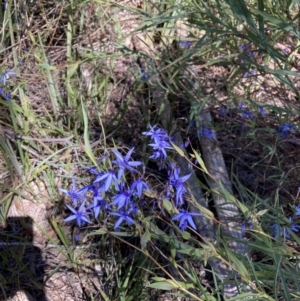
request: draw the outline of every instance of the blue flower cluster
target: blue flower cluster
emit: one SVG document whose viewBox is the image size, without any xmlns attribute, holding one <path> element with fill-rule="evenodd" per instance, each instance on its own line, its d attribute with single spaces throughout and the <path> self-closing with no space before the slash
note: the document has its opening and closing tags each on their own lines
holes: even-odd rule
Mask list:
<svg viewBox="0 0 300 301">
<path fill-rule="evenodd" d="M 127 222 L 127 224 L 131 225 L 135 222 L 131 216 L 137 214 L 137 208 L 135 204 L 141 197 L 144 190 L 150 190 L 150 187 L 139 177 L 137 177 L 130 187 L 125 179 L 125 171 L 129 171 L 132 174 L 138 174 L 136 167 L 141 166 L 143 162 L 130 160 L 133 152 L 134 148 L 133 148 L 124 156 L 116 149 L 113 150 L 116 160 L 112 160 L 113 168 L 101 173 L 95 166 L 88 169 L 89 173 L 96 176 L 92 182 L 92 183 L 80 189 L 76 188 L 75 180 L 73 180 L 73 185 L 71 190 L 61 189 L 60 190 L 72 199 L 73 207 L 67 205 L 68 208 L 73 214 L 65 219 L 66 222 L 76 220 L 79 227 L 86 223 L 90 224 L 93 222 L 87 217 L 93 215 L 96 221 L 98 219 L 101 210 L 110 215 L 119 217 L 115 224 L 115 229 L 118 229 L 122 222 Z M 92 204 L 86 207 L 86 201 L 88 201 Z M 106 197 L 110 198 L 111 202 L 108 204 Z M 112 211 L 116 208 L 117 212 Z M 88 193 L 90 197 L 87 196 Z"/>
<path fill-rule="evenodd" d="M 241 111 L 242 115 L 242 119 L 244 120 L 249 119 L 253 119 L 255 118 L 255 114 L 251 112 L 248 108 L 245 108 L 245 104 L 246 103 L 242 102 L 238 105 L 238 109 Z M 259 107 L 259 111 L 260 115 L 264 116 L 264 111 L 262 107 Z"/>
<path fill-rule="evenodd" d="M 279 139 L 283 139 L 288 137 L 292 132 L 295 128 L 294 124 L 290 123 L 283 123 L 282 125 L 278 126 L 275 127 Z M 249 119 L 252 120 L 255 118 L 255 114 L 252 112 L 246 107 L 244 102 L 241 102 L 238 106 L 238 108 L 241 112 L 241 116 L 243 120 Z M 264 108 L 260 106 L 258 108 L 258 112 L 260 116 L 265 117 L 266 113 Z M 223 105 L 220 109 L 219 116 L 224 117 L 226 114 L 226 109 Z"/>
<path fill-rule="evenodd" d="M 7 80 L 11 78 L 12 77 L 17 76 L 17 73 L 13 71 L 6 71 L 1 75 L 0 80 L 0 84 L 3 84 L 1 85 L 6 86 L 7 82 Z M 10 91 L 5 91 L 1 86 L 0 89 L 0 93 L 1 97 L 3 97 L 6 101 L 10 101 L 11 99 L 11 95 Z"/>
<path fill-rule="evenodd" d="M 214 140 L 216 140 L 216 136 L 213 130 L 210 128 L 202 126 L 200 126 L 199 131 L 199 136 L 202 138 L 206 138 Z"/>
<path fill-rule="evenodd" d="M 270 226 L 273 230 L 273 236 L 275 239 L 279 239 L 281 236 L 287 239 L 290 239 L 290 232 L 299 232 L 300 228 L 300 225 L 295 225 L 293 222 L 293 221 L 292 217 L 289 217 L 289 221 L 288 225 L 283 226 L 278 224 L 274 224 Z M 297 207 L 296 208 L 296 216 L 299 216 L 300 214 L 299 210 L 300 210 L 299 206 Z"/>
<path fill-rule="evenodd" d="M 72 199 L 72 206 L 68 205 L 66 207 L 73 213 L 65 219 L 65 222 L 76 221 L 77 225 L 80 227 L 86 224 L 91 224 L 99 219 L 102 211 L 106 217 L 115 217 L 114 229 L 117 231 L 123 222 L 130 226 L 136 223 L 135 217 L 138 215 L 139 207 L 143 201 L 144 191 L 151 191 L 151 189 L 145 181 L 142 173 L 137 168 L 143 166 L 143 163 L 139 161 L 133 161 L 131 158 L 134 148 L 132 148 L 124 156 L 116 149 L 112 150 L 116 160 L 111 160 L 111 169 L 104 171 L 99 171 L 97 167 L 92 167 L 88 169 L 89 173 L 94 176 L 92 183 L 78 190 L 74 179 L 70 190 L 64 189 L 59 190 Z M 189 224 L 193 229 L 197 229 L 191 216 L 199 216 L 203 214 L 199 213 L 192 213 L 183 209 L 186 205 L 184 199 L 184 195 L 187 191 L 185 183 L 191 175 L 180 176 L 180 168 L 173 163 L 166 163 L 168 170 L 167 195 L 165 196 L 174 202 L 174 207 L 180 212 L 173 217 L 172 220 L 179 220 L 179 227 L 184 231 Z M 167 157 L 167 150 L 173 149 L 169 141 L 169 137 L 166 131 L 160 128 L 150 126 L 149 131 L 143 133 L 143 135 L 150 137 L 153 142 L 149 144 L 154 152 L 150 158 L 161 163 L 166 161 Z M 102 159 L 110 156 L 106 154 Z"/>
<path fill-rule="evenodd" d="M 161 162 L 165 161 L 167 157 L 167 150 L 173 149 L 173 148 L 170 144 L 168 135 L 166 131 L 160 128 L 155 129 L 155 127 L 150 126 L 150 130 L 147 132 L 143 132 L 142 134 L 150 137 L 153 141 L 153 143 L 149 144 L 153 149 L 154 150 L 153 154 L 148 158 L 152 159 L 157 160 Z"/>
<path fill-rule="evenodd" d="M 245 109 L 242 113 L 242 119 L 254 119 L 255 115 L 254 117 L 254 114 L 247 109 Z"/>
<path fill-rule="evenodd" d="M 278 138 L 283 139 L 288 137 L 293 129 L 294 129 L 294 125 L 292 124 L 285 123 L 280 126 L 276 128 L 278 133 Z"/>
<path fill-rule="evenodd" d="M 214 133 L 213 129 L 207 126 L 204 126 L 202 125 L 198 127 L 196 125 L 196 123 L 193 119 L 193 121 L 190 121 L 189 126 L 190 128 L 194 126 L 195 126 L 197 127 L 197 131 L 199 135 L 199 137 L 204 138 L 215 140 L 216 138 L 215 131 Z M 220 116 L 222 116 L 222 117 L 226 115 L 226 110 L 224 106 L 223 106 L 220 111 Z"/>
<path fill-rule="evenodd" d="M 71 190 L 63 189 L 59 189 L 72 200 L 72 205 L 66 205 L 72 214 L 65 219 L 65 222 L 75 221 L 79 227 L 97 222 L 99 222 L 99 218 L 114 219 L 114 228 L 117 232 L 121 225 L 125 222 L 129 227 L 137 223 L 137 216 L 147 200 L 145 191 L 151 192 L 152 190 L 146 182 L 144 178 L 145 167 L 141 161 L 135 161 L 131 158 L 135 148 L 131 148 L 127 154 L 123 155 L 117 149 L 113 149 L 111 154 L 106 154 L 101 157 L 100 161 L 106 159 L 112 154 L 115 156 L 114 160 L 109 160 L 111 168 L 103 172 L 94 166 L 88 169 L 89 174 L 94 176 L 91 184 L 77 190 L 75 179 L 73 179 Z M 189 226 L 196 230 L 196 226 L 193 220 L 193 216 L 202 216 L 201 212 L 187 212 L 188 205 L 185 200 L 185 195 L 187 191 L 186 183 L 192 174 L 181 175 L 180 167 L 170 160 L 167 152 L 174 149 L 171 143 L 167 131 L 157 126 L 150 126 L 149 130 L 141 134 L 148 137 L 152 140 L 148 145 L 152 148 L 153 152 L 149 158 L 157 162 L 159 166 L 164 166 L 167 170 L 168 179 L 165 184 L 165 191 L 163 199 L 169 199 L 173 204 L 174 208 L 178 213 L 171 217 L 171 221 L 179 221 L 179 228 L 184 231 Z M 284 237 L 290 240 L 290 231 L 299 232 L 300 226 L 294 223 L 290 216 L 288 225 L 272 224 L 274 238 Z M 215 139 L 213 132 L 208 128 L 201 127 L 200 132 L 200 136 Z M 288 124 L 283 124 L 278 130 L 281 135 L 286 135 L 293 127 Z M 249 222 L 242 225 L 242 233 L 247 229 L 251 230 L 253 226 Z M 300 205 L 295 208 L 296 212 L 295 215 L 300 217 Z M 251 114 L 246 109 L 244 113 Z"/>
</svg>

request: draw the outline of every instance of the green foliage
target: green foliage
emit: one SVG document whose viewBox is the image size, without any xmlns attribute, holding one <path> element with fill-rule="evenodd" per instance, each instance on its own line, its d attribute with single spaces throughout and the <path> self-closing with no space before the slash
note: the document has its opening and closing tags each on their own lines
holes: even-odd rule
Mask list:
<svg viewBox="0 0 300 301">
<path fill-rule="evenodd" d="M 9 0 L 6 12 L 0 7 L 0 20 L 2 24 L 0 52 L 3 72 L 11 68 L 19 74 L 17 80 L 9 79 L 6 88 L 12 92 L 12 100 L 8 103 L 1 95 L 0 130 L 0 191 L 0 224 L 5 224 L 5 219 L 14 196 L 23 196 L 32 181 L 48 182 L 49 200 L 53 205 L 51 225 L 59 242 L 47 237 L 63 255 L 68 265 L 81 269 L 91 263 L 105 263 L 107 271 L 112 267 L 111 280 L 115 287 L 90 293 L 90 298 L 109 300 L 141 300 L 153 295 L 156 299 L 166 291 L 175 297 L 184 297 L 191 300 L 220 300 L 219 276 L 213 270 L 210 288 L 203 284 L 198 271 L 205 271 L 207 262 L 217 259 L 231 267 L 245 283 L 253 284 L 251 293 L 242 291 L 234 300 L 297 300 L 300 293 L 299 260 L 299 236 L 290 230 L 290 239 L 284 236 L 273 239 L 271 225 L 276 224 L 288 229 L 290 217 L 295 218 L 294 208 L 298 203 L 297 188 L 299 184 L 298 159 L 291 160 L 291 156 L 298 157 L 299 142 L 289 145 L 277 136 L 277 130 L 283 123 L 293 123 L 296 130 L 287 139 L 298 138 L 299 93 L 297 64 L 300 32 L 298 26 L 298 1 L 189 0 L 181 1 L 168 0 L 163 2 L 145 1 L 138 7 L 127 7 L 110 1 L 62 1 L 59 14 L 55 15 L 53 23 L 45 17 L 44 31 L 35 26 L 24 29 L 18 22 L 19 5 Z M 211 177 L 199 150 L 192 144 L 188 160 L 199 175 L 200 186 L 204 189 L 209 204 L 212 192 L 218 194 L 231 203 L 237 205 L 246 222 L 254 226 L 246 231 L 247 238 L 243 241 L 251 251 L 249 257 L 231 252 L 227 239 L 220 235 L 220 226 L 211 211 L 196 204 L 195 196 L 188 200 L 207 218 L 216 224 L 216 242 L 206 241 L 202 234 L 192 230 L 182 231 L 170 219 L 155 213 L 139 216 L 140 225 L 133 230 L 124 228 L 119 232 L 110 232 L 106 225 L 94 225 L 80 233 L 85 237 L 83 244 L 93 244 L 97 240 L 108 242 L 111 247 L 103 246 L 104 259 L 93 258 L 89 246 L 78 255 L 74 247 L 75 235 L 68 235 L 67 226 L 58 221 L 64 214 L 55 185 L 62 188 L 75 173 L 85 184 L 90 179 L 78 173 L 77 166 L 99 165 L 97 159 L 116 144 L 131 144 L 134 138 L 139 144 L 139 152 L 145 154 L 146 147 L 141 137 L 137 137 L 127 129 L 127 136 L 123 137 L 122 127 L 128 124 L 135 96 L 142 104 L 138 114 L 133 110 L 134 120 L 140 115 L 147 122 L 139 126 L 145 129 L 149 121 L 159 122 L 158 117 L 167 106 L 152 107 L 150 91 L 158 74 L 163 83 L 160 87 L 166 99 L 180 99 L 172 102 L 172 109 L 176 112 L 176 105 L 183 102 L 189 114 L 181 113 L 191 121 L 204 110 L 218 110 L 223 105 L 235 112 L 242 101 L 254 112 L 262 105 L 268 112 L 267 118 L 261 121 L 260 117 L 246 121 L 239 142 L 243 149 L 232 162 L 230 174 L 235 193 L 230 193 L 223 186 L 221 192 L 211 191 L 206 181 Z M 260 182 L 255 190 L 242 180 L 234 167 L 242 152 L 251 155 L 254 148 L 263 154 L 257 160 L 244 164 L 260 171 L 251 182 Z M 219 98 L 204 87 L 206 76 L 205 71 L 212 67 L 229 69 L 227 75 L 220 75 L 226 96 Z M 291 101 L 282 99 L 282 108 L 277 103 L 253 97 L 265 84 L 271 83 L 272 98 L 279 89 L 294 97 Z M 135 78 L 128 95 L 122 90 L 123 78 L 113 73 L 119 61 L 129 57 L 134 61 L 125 71 L 125 77 Z M 230 135 L 238 136 L 241 113 L 236 113 L 234 122 L 215 121 L 212 125 L 220 135 L 232 128 Z M 62 55 L 56 62 L 49 49 L 58 32 L 58 28 L 63 28 Z M 126 97 L 118 99 L 118 106 L 108 118 L 105 113 L 108 106 L 112 104 L 112 91 L 118 88 Z M 87 16 L 92 12 L 94 18 L 100 19 L 101 26 L 94 30 L 102 37 L 97 41 L 87 29 L 91 23 Z M 139 24 L 126 34 L 122 33 L 125 21 L 139 19 Z M 176 213 L 170 201 L 162 198 L 161 205 L 171 217 Z M 147 196 L 150 201 L 159 198 L 162 189 L 157 176 L 151 175 L 158 188 L 154 196 Z M 129 36 L 144 47 L 145 51 L 127 46 Z M 181 39 L 191 42 L 191 47 L 180 49 L 176 46 Z M 177 154 L 182 158 L 186 155 L 181 148 L 172 142 Z M 140 66 L 144 67 L 148 77 L 140 81 Z M 120 10 L 128 13 L 128 20 L 119 21 Z M 110 263 L 108 254 L 116 247 L 115 260 Z M 26 31 L 27 53 L 22 42 L 22 31 Z M 35 9 L 35 17 L 48 8 L 44 2 L 45 7 Z M 254 70 L 257 76 L 245 77 L 245 73 Z M 264 193 L 260 193 L 260 186 L 273 185 L 271 190 L 264 186 Z M 80 45 L 80 39 L 86 35 L 86 44 Z M 128 248 L 131 254 L 124 255 L 123 248 Z M 19 60 L 24 60 L 26 68 L 19 65 Z M 82 11 L 89 5 L 90 11 L 86 14 Z M 190 66 L 196 66 L 200 72 L 194 72 Z M 248 45 L 245 51 L 240 50 L 242 45 Z M 82 70 L 89 70 L 89 75 L 84 75 Z M 26 6 L 26 13 L 34 13 Z M 236 92 L 237 87 L 242 91 L 239 96 Z M 15 273 L 21 273 L 21 267 Z"/>
</svg>

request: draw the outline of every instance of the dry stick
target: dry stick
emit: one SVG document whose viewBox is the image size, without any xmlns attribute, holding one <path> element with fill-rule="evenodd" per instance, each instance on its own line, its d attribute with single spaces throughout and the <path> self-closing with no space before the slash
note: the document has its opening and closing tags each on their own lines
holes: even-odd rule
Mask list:
<svg viewBox="0 0 300 301">
<path fill-rule="evenodd" d="M 222 153 L 215 140 L 213 139 L 202 137 L 200 141 L 202 153 L 205 165 L 211 177 L 207 180 L 212 191 L 212 195 L 216 209 L 218 218 L 220 224 L 223 241 L 224 244 L 228 244 L 229 248 L 235 253 L 243 255 L 247 255 L 247 246 L 242 242 L 238 242 L 237 240 L 243 241 L 242 228 L 242 222 L 239 209 L 236 205 L 228 202 L 224 196 L 220 183 L 231 195 L 232 193 L 232 186 L 228 176 Z M 232 269 L 223 262 L 219 267 L 218 275 L 221 281 L 225 281 L 223 288 L 224 297 L 229 298 L 237 296 L 241 288 L 241 284 L 238 284 L 233 279 L 237 276 L 236 273 L 232 273 Z M 209 125 L 211 120 L 210 112 L 205 112 L 200 114 L 199 119 L 201 123 L 199 123 Z M 226 282 L 229 280 L 233 280 L 231 283 Z"/>
<path fill-rule="evenodd" d="M 233 195 L 232 187 L 226 168 L 222 153 L 216 141 L 216 135 L 213 129 L 211 129 L 211 123 L 212 119 L 209 111 L 205 111 L 200 113 L 198 117 L 199 124 L 205 128 L 208 128 L 212 130 L 212 138 L 204 137 L 199 137 L 203 157 L 205 165 L 210 176 L 208 178 L 208 183 L 212 191 L 212 195 L 216 209 L 218 218 L 220 224 L 223 243 L 228 244 L 230 250 L 237 254 L 247 256 L 248 248 L 246 244 L 241 241 L 243 241 L 242 228 L 242 221 L 239 208 L 236 204 L 231 203 L 227 200 L 222 192 L 222 186 L 229 194 Z M 237 296 L 243 284 L 233 281 L 229 284 L 227 281 L 233 280 L 237 273 L 231 273 L 233 272 L 231 268 L 223 262 L 220 262 L 217 266 L 216 274 L 222 282 L 225 281 L 223 288 L 223 294 L 225 298 L 231 298 Z M 195 98 L 199 89 L 199 84 L 195 81 L 193 85 Z M 246 291 L 251 293 L 251 287 L 247 284 Z"/>
</svg>

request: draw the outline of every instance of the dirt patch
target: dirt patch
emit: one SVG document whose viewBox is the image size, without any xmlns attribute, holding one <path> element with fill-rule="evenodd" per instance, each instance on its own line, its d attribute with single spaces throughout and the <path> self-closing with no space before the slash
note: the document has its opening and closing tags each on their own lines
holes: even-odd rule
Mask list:
<svg viewBox="0 0 300 301">
<path fill-rule="evenodd" d="M 151 83 L 151 71 L 162 70 L 160 75 L 173 110 L 175 117 L 188 119 L 191 106 L 186 100 L 186 94 L 172 94 L 168 89 L 172 61 L 164 67 L 161 61 L 150 59 L 159 53 L 159 43 L 153 43 L 155 35 L 148 37 L 143 33 L 131 33 L 139 26 L 141 21 L 134 13 L 118 7 L 113 10 L 114 20 L 97 18 L 96 11 L 103 9 L 95 3 L 88 3 L 83 13 L 85 22 L 82 27 L 76 27 L 72 49 L 79 54 L 71 60 L 65 54 L 66 35 L 63 29 L 67 23 L 63 9 L 66 3 L 62 2 L 53 8 L 46 5 L 43 9 L 43 16 L 35 20 L 33 10 L 31 16 L 27 15 L 26 24 L 36 38 L 43 29 L 43 37 L 46 47 L 45 54 L 50 65 L 56 68 L 51 73 L 57 84 L 55 88 L 57 98 L 63 102 L 67 108 L 60 115 L 72 114 L 72 108 L 67 107 L 65 76 L 66 65 L 73 63 L 77 59 L 83 61 L 78 68 L 78 78 L 82 83 L 80 93 L 86 96 L 91 126 L 91 133 L 92 142 L 95 147 L 101 142 L 101 130 L 100 118 L 107 132 L 107 137 L 113 137 L 117 145 L 135 146 L 140 142 L 139 137 L 145 126 L 143 110 L 149 110 L 156 114 L 159 109 L 152 106 L 148 88 Z M 207 67 L 203 61 L 195 65 L 191 73 L 188 66 L 183 66 L 182 73 L 189 72 L 191 78 L 182 80 L 183 84 L 189 83 L 193 88 L 193 82 L 197 80 L 201 90 L 197 98 L 213 104 L 204 108 L 213 112 L 219 140 L 229 170 L 233 169 L 241 182 L 252 191 L 264 198 L 273 198 L 275 190 L 280 188 L 283 204 L 297 201 L 294 192 L 298 185 L 297 168 L 292 167 L 300 165 L 296 155 L 299 149 L 298 136 L 293 133 L 288 137 L 289 141 L 282 141 L 275 145 L 276 131 L 271 134 L 258 129 L 277 124 L 282 121 L 272 116 L 271 107 L 268 113 L 269 117 L 256 119 L 257 130 L 255 143 L 248 139 L 250 119 L 243 125 L 243 129 L 238 128 L 242 122 L 242 112 L 228 106 L 228 102 L 236 106 L 243 99 L 249 99 L 249 105 L 264 104 L 270 106 L 283 107 L 288 106 L 297 108 L 297 95 L 292 91 L 288 90 L 271 75 L 259 73 L 244 77 L 244 69 L 237 76 L 244 79 L 238 81 L 239 85 L 230 85 L 228 79 L 232 80 L 237 69 L 219 64 Z M 47 265 L 45 269 L 44 292 L 49 300 L 81 300 L 101 288 L 101 273 L 93 264 L 77 270 L 68 264 L 68 260 L 50 242 L 49 237 L 59 243 L 49 222 L 55 201 L 43 181 L 30 182 L 22 195 L 14 198 L 8 217 L 31 217 L 33 221 L 33 244 L 39 247 Z M 45 70 L 38 59 L 34 59 L 37 49 L 32 46 L 27 31 L 24 31 L 22 40 L 17 50 L 23 55 L 20 78 L 26 80 L 26 98 L 35 113 L 42 117 L 47 112 L 51 117 L 52 111 L 51 99 L 48 92 L 49 86 Z M 100 81 L 106 78 L 105 93 L 91 91 L 96 82 Z M 97 56 L 101 51 L 110 54 L 109 59 L 87 60 L 89 55 Z M 275 146 L 278 152 L 277 157 L 268 155 L 268 149 L 263 144 Z M 219 110 L 223 104 L 229 107 L 226 115 L 220 116 Z M 126 7 L 139 8 L 141 3 L 129 2 Z M 14 301 L 25 298 L 21 291 L 14 296 Z M 6 174 L 2 177 L 8 179 L 6 185 L 16 185 Z M 142 68 L 149 73 L 149 78 L 144 81 Z M 0 158 L 2 171 L 6 169 L 5 160 Z M 162 300 L 175 300 L 167 294 L 161 297 Z M 282 165 L 282 170 L 273 170 L 272 165 Z M 32 128 L 32 135 L 38 137 L 40 132 Z M 299 58 L 295 53 L 295 68 Z M 72 153 L 75 159 L 81 151 Z M 283 172 L 287 174 L 283 182 L 281 176 Z M 75 15 L 81 17 L 81 12 L 77 11 Z M 186 36 L 183 30 L 178 36 Z M 299 80 L 293 80 L 298 88 Z M 292 53 L 292 45 L 287 52 Z M 12 62 L 12 56 L 6 59 Z M 269 68 L 274 67 L 271 61 Z M 200 148 L 196 143 L 195 148 Z"/>
</svg>

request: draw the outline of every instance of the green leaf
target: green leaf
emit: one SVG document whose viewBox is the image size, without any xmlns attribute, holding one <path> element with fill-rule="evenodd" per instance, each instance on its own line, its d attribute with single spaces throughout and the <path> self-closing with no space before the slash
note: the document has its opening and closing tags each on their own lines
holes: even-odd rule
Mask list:
<svg viewBox="0 0 300 301">
<path fill-rule="evenodd" d="M 152 283 L 147 286 L 148 287 L 164 290 L 181 289 L 185 289 L 183 290 L 194 288 L 194 285 L 192 284 L 187 283 L 179 281 L 175 281 L 170 279 L 166 279 L 161 277 L 154 277 L 151 279 L 158 282 L 156 282 Z"/>
<path fill-rule="evenodd" d="M 257 217 L 261 217 L 262 216 L 269 211 L 267 210 L 269 209 L 266 209 L 262 210 L 257 213 L 256 214 Z"/>
<path fill-rule="evenodd" d="M 271 24 L 276 27 L 285 31 L 293 33 L 296 37 L 300 38 L 300 31 L 297 30 L 297 26 L 293 26 L 267 13 L 260 10 L 257 10 L 253 9 L 253 11 L 257 13 L 261 16 Z"/>
<path fill-rule="evenodd" d="M 69 64 L 68 69 L 68 71 L 66 81 L 70 81 L 71 78 L 78 69 L 79 65 L 80 65 L 81 61 L 78 61 L 72 64 Z"/>
<path fill-rule="evenodd" d="M 196 159 L 203 171 L 207 174 L 209 174 L 207 169 L 206 168 L 206 167 L 203 160 L 202 159 L 198 153 L 194 150 L 193 149 L 194 156 L 195 154 Z"/>
<path fill-rule="evenodd" d="M 170 239 L 170 247 L 169 247 L 171 255 L 171 258 L 174 260 L 176 256 L 176 249 L 175 244 L 174 237 L 171 236 Z M 176 265 L 176 262 L 173 264 Z"/>
<path fill-rule="evenodd" d="M 186 240 L 189 240 L 191 237 L 190 233 L 186 232 L 187 231 L 182 231 L 181 233 L 182 237 Z"/>
<path fill-rule="evenodd" d="M 236 14 L 238 16 L 245 21 L 246 21 L 247 25 L 250 27 L 253 32 L 257 34 L 258 33 L 257 30 L 256 25 L 252 17 L 252 15 L 250 11 L 243 0 L 227 0 L 228 4 L 229 2 L 230 7 Z"/>
<path fill-rule="evenodd" d="M 84 122 L 84 137 L 85 149 L 86 153 L 95 166 L 97 166 L 97 162 L 93 154 L 93 151 L 92 151 L 90 142 L 89 137 L 89 133 L 88 118 L 87 113 L 84 106 L 83 101 L 81 101 L 82 107 L 82 111 Z"/>
<path fill-rule="evenodd" d="M 126 237 L 133 237 L 134 235 L 132 233 L 128 232 L 111 232 L 109 233 L 115 236 Z"/>
<path fill-rule="evenodd" d="M 245 267 L 244 265 L 234 254 L 225 244 L 224 247 L 226 249 L 226 253 L 234 265 L 239 274 L 241 275 L 244 280 L 246 280 L 246 279 L 250 281 L 250 277 L 248 271 Z"/>
<path fill-rule="evenodd" d="M 43 64 L 38 64 L 39 67 L 46 71 L 52 71 L 56 70 L 56 67 L 52 66 L 47 63 L 41 63 Z"/>
<path fill-rule="evenodd" d="M 181 157 L 185 157 L 185 155 L 183 151 L 184 150 L 182 150 L 175 144 L 171 142 L 171 144 L 175 150 Z"/>
<path fill-rule="evenodd" d="M 107 229 L 103 228 L 101 228 L 97 230 L 90 233 L 85 236 L 87 237 L 91 236 L 100 235 L 107 234 Z"/>
<path fill-rule="evenodd" d="M 207 219 L 213 219 L 215 218 L 213 212 L 212 212 L 208 209 L 196 202 L 196 201 L 192 195 L 193 202 L 194 200 L 194 204 L 199 210 L 199 212 L 203 214 Z"/>
<path fill-rule="evenodd" d="M 160 281 L 162 282 L 155 282 L 148 285 L 147 286 L 147 287 L 152 288 L 163 290 L 170 290 L 174 289 L 174 286 L 171 284 L 165 281 Z"/>
<path fill-rule="evenodd" d="M 165 199 L 162 201 L 163 206 L 167 211 L 167 212 L 171 214 L 175 214 L 174 206 L 172 204 L 169 200 Z"/>
<path fill-rule="evenodd" d="M 146 232 L 142 235 L 141 240 L 141 246 L 142 250 L 145 250 L 147 247 L 148 242 L 150 241 L 151 237 L 150 233 L 146 230 Z"/>
<path fill-rule="evenodd" d="M 56 220 L 52 218 L 51 217 L 50 222 L 55 231 L 57 235 L 60 239 L 64 246 L 68 249 L 69 249 L 69 241 L 64 231 L 56 221 Z"/>
<path fill-rule="evenodd" d="M 219 182 L 219 184 L 221 188 L 222 193 L 227 201 L 231 202 L 231 203 L 235 204 L 239 207 L 243 214 L 246 214 L 249 210 L 246 206 L 236 199 L 231 193 L 226 190 L 221 182 Z"/>
<path fill-rule="evenodd" d="M 177 249 L 178 254 L 179 253 L 188 255 L 192 257 L 193 258 L 197 258 L 199 260 L 203 260 L 205 255 L 205 251 L 203 249 L 195 248 L 186 248 L 182 249 Z M 212 256 L 213 253 L 211 252 L 209 257 Z"/>
</svg>

